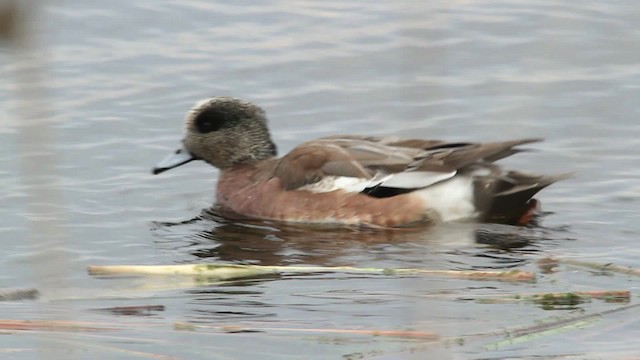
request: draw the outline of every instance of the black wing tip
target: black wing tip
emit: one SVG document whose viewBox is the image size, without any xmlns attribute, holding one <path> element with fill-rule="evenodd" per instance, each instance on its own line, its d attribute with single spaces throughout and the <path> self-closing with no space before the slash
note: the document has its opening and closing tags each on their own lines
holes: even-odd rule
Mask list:
<svg viewBox="0 0 640 360">
<path fill-rule="evenodd" d="M 153 175 L 157 175 L 168 170 L 168 168 L 153 168 L 151 171 L 151 172 Z"/>
</svg>

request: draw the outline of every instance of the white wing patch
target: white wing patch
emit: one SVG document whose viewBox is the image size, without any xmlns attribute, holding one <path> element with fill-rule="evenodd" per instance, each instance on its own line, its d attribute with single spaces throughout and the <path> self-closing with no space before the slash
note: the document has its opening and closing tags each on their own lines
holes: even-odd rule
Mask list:
<svg viewBox="0 0 640 360">
<path fill-rule="evenodd" d="M 297 189 L 317 193 L 323 193 L 338 190 L 342 190 L 348 192 L 361 192 L 368 188 L 379 186 L 404 189 L 418 189 L 425 188 L 451 178 L 455 176 L 458 172 L 454 171 L 448 173 L 416 171 L 405 172 L 390 174 L 379 174 L 371 179 L 352 177 L 328 176 L 315 183 L 306 185 Z"/>
<path fill-rule="evenodd" d="M 392 188 L 409 189 L 417 189 L 424 188 L 454 177 L 457 173 L 457 171 L 452 171 L 447 173 L 423 171 L 406 171 L 408 172 L 403 172 L 391 174 L 381 179 L 381 181 L 375 185 Z"/>
<path fill-rule="evenodd" d="M 322 180 L 315 183 L 306 185 L 299 188 L 297 190 L 309 191 L 315 193 L 320 193 L 329 192 L 337 190 L 342 190 L 348 192 L 356 192 L 354 193 L 362 192 L 365 188 L 370 186 L 373 180 L 363 178 L 353 177 L 325 176 Z"/>
</svg>

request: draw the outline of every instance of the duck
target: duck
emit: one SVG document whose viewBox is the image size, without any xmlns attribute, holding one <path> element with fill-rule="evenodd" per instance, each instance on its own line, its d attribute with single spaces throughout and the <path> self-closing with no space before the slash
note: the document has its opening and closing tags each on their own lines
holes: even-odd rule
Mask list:
<svg viewBox="0 0 640 360">
<path fill-rule="evenodd" d="M 538 137 L 492 142 L 457 142 L 384 136 L 348 135 L 332 135 L 302 143 L 280 158 L 270 134 L 266 112 L 256 104 L 235 97 L 217 96 L 197 102 L 186 114 L 184 135 L 181 147 L 158 163 L 152 170 L 152 174 L 159 174 L 195 160 L 201 160 L 219 169 L 216 191 L 217 206 L 233 214 L 255 219 L 289 222 L 390 228 L 447 222 L 491 222 L 516 225 L 527 225 L 538 208 L 538 201 L 533 198 L 540 190 L 568 176 L 567 174 L 548 176 L 513 170 L 504 170 L 497 161 L 525 150 L 520 146 L 541 141 Z"/>
</svg>

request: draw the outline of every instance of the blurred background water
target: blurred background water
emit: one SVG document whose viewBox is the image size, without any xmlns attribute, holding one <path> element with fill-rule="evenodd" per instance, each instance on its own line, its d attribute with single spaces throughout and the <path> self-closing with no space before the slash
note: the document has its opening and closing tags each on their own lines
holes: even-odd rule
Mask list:
<svg viewBox="0 0 640 360">
<path fill-rule="evenodd" d="M 635 2 L 491 1 L 368 2 L 364 1 L 254 1 L 155 0 L 94 2 L 72 0 L 43 2 L 30 24 L 33 29 L 31 59 L 6 46 L 0 51 L 0 234 L 2 238 L 0 287 L 38 287 L 44 298 L 37 303 L 2 304 L 0 318 L 38 318 L 61 309 L 71 318 L 93 319 L 86 309 L 120 305 L 98 297 L 128 287 L 130 280 L 103 280 L 87 277 L 86 266 L 101 264 L 164 264 L 220 261 L 272 265 L 306 264 L 455 269 L 533 268 L 532 259 L 548 255 L 560 255 L 640 267 L 637 239 L 640 232 L 639 110 L 637 104 L 640 82 L 640 9 Z M 206 212 L 215 199 L 216 169 L 195 162 L 157 177 L 149 169 L 179 144 L 184 114 L 195 101 L 215 95 L 237 96 L 257 103 L 267 110 L 274 139 L 283 154 L 302 141 L 339 132 L 480 141 L 528 137 L 546 138 L 527 152 L 502 161 L 505 166 L 545 173 L 576 172 L 574 177 L 544 190 L 539 196 L 546 214 L 538 228 L 487 227 L 480 230 L 487 239 L 514 234 L 525 242 L 522 248 L 506 250 L 477 243 L 476 229 L 466 225 L 450 225 L 414 232 L 308 229 L 265 222 L 233 223 Z M 459 336 L 533 321 L 551 314 L 531 305 L 482 305 L 432 300 L 430 294 L 497 289 L 513 292 L 589 288 L 638 289 L 637 281 L 586 274 L 565 273 L 528 285 L 479 283 L 457 280 L 322 275 L 176 290 L 160 297 L 167 310 L 148 320 L 162 325 L 180 321 L 232 324 L 256 321 L 342 328 L 402 328 L 437 330 L 442 336 Z M 309 358 L 339 358 L 357 351 L 369 357 L 408 358 L 407 344 L 395 344 L 398 352 L 374 353 L 379 343 L 319 339 L 293 341 L 275 336 L 253 336 L 254 348 L 243 347 L 250 334 L 235 334 L 211 345 L 229 352 L 229 358 L 282 358 L 310 351 Z M 637 325 L 594 340 L 588 336 L 543 341 L 524 347 L 491 352 L 472 346 L 434 349 L 433 358 L 491 358 L 519 354 L 545 356 L 602 351 L 640 352 Z M 199 348 L 203 340 L 170 332 L 163 339 Z M 33 347 L 30 338 L 1 337 L 6 348 Z M 204 355 L 167 345 L 164 354 L 193 358 Z M 101 358 L 127 358 L 126 354 L 103 353 Z M 35 353 L 26 351 L 15 358 L 31 358 Z M 26 112 L 36 121 L 20 121 Z M 132 348 L 150 346 L 133 342 Z M 72 297 L 95 299 L 71 301 Z"/>
</svg>

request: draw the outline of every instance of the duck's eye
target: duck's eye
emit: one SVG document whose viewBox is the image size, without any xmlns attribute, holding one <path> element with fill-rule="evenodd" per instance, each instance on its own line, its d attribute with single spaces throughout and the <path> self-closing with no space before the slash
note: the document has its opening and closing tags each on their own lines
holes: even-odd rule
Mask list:
<svg viewBox="0 0 640 360">
<path fill-rule="evenodd" d="M 227 125 L 228 117 L 222 112 L 217 109 L 206 109 L 198 114 L 195 119 L 195 125 L 197 129 L 200 133 L 207 133 L 218 130 Z"/>
</svg>

